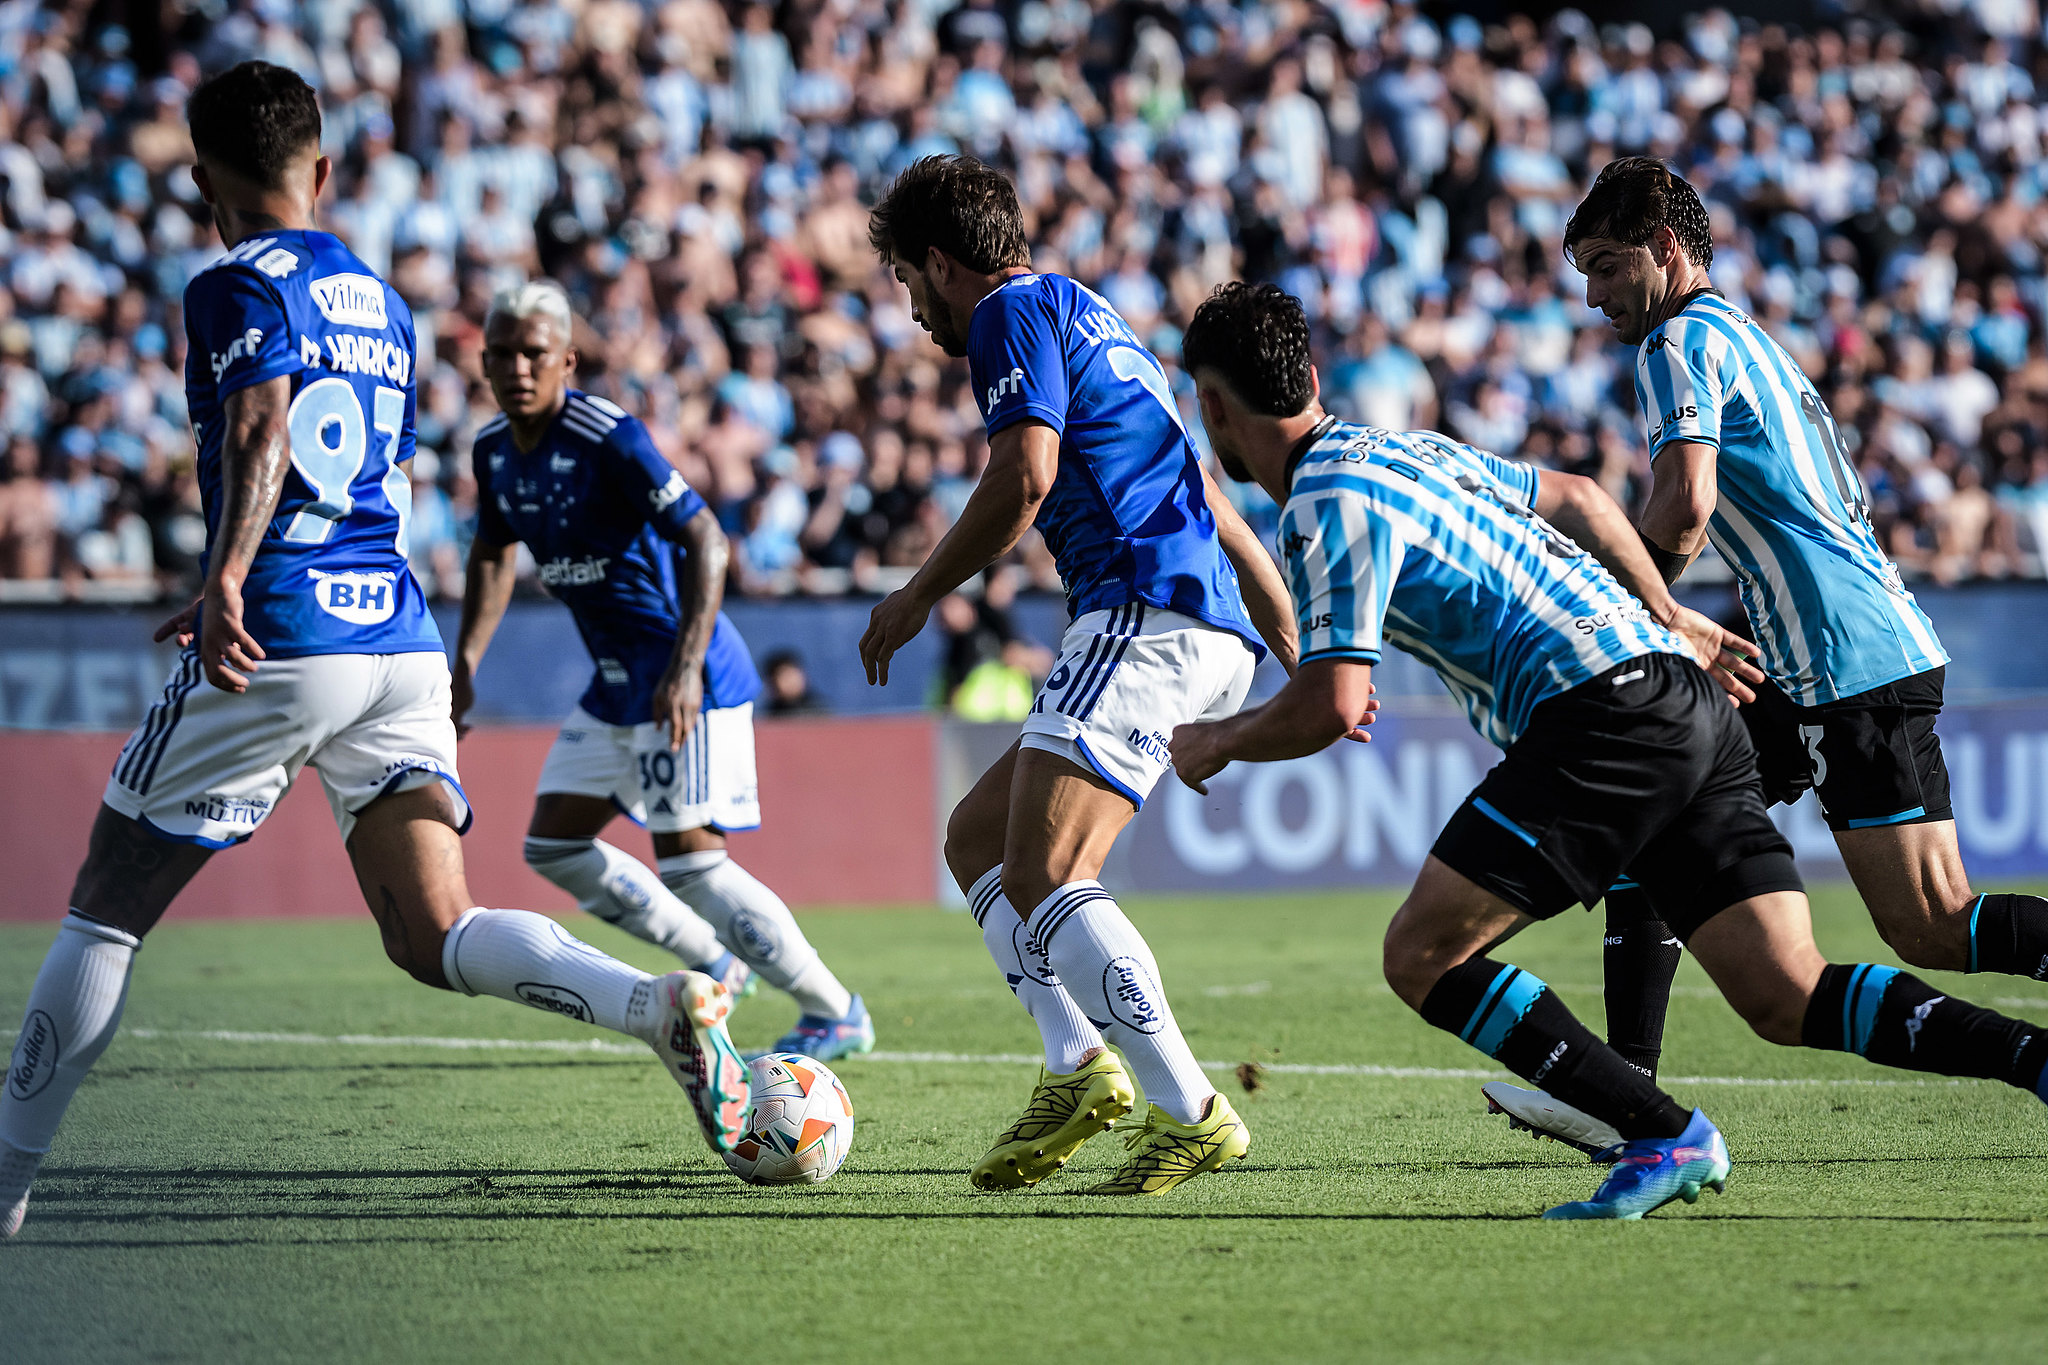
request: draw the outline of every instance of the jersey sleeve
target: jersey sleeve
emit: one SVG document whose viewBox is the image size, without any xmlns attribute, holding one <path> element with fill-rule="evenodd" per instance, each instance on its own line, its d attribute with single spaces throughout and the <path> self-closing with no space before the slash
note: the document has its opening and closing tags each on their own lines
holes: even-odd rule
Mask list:
<svg viewBox="0 0 2048 1365">
<path fill-rule="evenodd" d="M 1509 459 L 1474 447 L 1466 447 L 1472 458 L 1525 506 L 1533 510 L 1538 501 L 1541 470 L 1530 462 Z"/>
<path fill-rule="evenodd" d="M 1647 444 L 1652 457 L 1665 445 L 1682 439 L 1720 447 L 1720 419 L 1725 390 L 1722 372 L 1723 348 L 1713 345 L 1709 327 L 1678 317 L 1647 339 L 1637 359 L 1636 383 L 1646 422 Z"/>
<path fill-rule="evenodd" d="M 1373 514 L 1363 496 L 1340 489 L 1293 498 L 1282 513 L 1280 528 L 1283 567 L 1296 608 L 1302 664 L 1319 658 L 1378 663 L 1383 649 L 1383 623 L 1404 550 L 1390 517 Z"/>
<path fill-rule="evenodd" d="M 193 360 L 210 372 L 219 399 L 301 368 L 284 304 L 274 289 L 246 265 L 217 266 L 196 276 L 187 289 L 185 299 L 186 324 Z"/>
<path fill-rule="evenodd" d="M 969 329 L 968 356 L 971 382 L 989 436 L 1028 418 L 1044 422 L 1057 433 L 1064 434 L 1070 396 L 1065 353 L 1055 321 L 1042 294 L 1035 291 L 999 289 L 978 306 Z"/>
<path fill-rule="evenodd" d="M 663 538 L 673 543 L 682 543 L 685 527 L 706 505 L 702 497 L 687 484 L 681 472 L 668 463 L 653 444 L 642 422 L 622 417 L 607 438 L 604 447 L 611 459 L 614 475 L 629 499 L 647 512 L 648 522 Z"/>
<path fill-rule="evenodd" d="M 477 538 L 487 544 L 500 547 L 517 542 L 519 537 L 509 524 L 499 503 L 500 492 L 496 487 L 490 452 L 480 443 L 472 448 L 472 472 L 477 485 Z"/>
</svg>

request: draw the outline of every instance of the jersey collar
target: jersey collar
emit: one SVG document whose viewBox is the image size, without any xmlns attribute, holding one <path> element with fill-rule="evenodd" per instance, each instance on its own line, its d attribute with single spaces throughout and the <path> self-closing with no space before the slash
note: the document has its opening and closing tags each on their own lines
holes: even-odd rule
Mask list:
<svg viewBox="0 0 2048 1365">
<path fill-rule="evenodd" d="M 1339 418 L 1333 414 L 1328 414 L 1301 437 L 1290 450 L 1284 469 L 1283 485 L 1290 491 L 1297 467 L 1311 448 L 1327 434 L 1338 422 Z"/>
</svg>

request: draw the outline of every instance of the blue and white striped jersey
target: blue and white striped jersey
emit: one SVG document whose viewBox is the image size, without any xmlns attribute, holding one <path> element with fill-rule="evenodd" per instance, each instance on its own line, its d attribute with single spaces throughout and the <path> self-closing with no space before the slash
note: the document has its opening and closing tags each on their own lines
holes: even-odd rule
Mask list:
<svg viewBox="0 0 2048 1365">
<path fill-rule="evenodd" d="M 1481 735 L 1505 749 L 1520 735 L 1536 705 L 1632 658 L 1659 652 L 1691 658 L 1683 642 L 1663 627 L 1593 557 L 1534 513 L 1539 471 L 1429 432 L 1400 433 L 1332 420 L 1318 426 L 1295 457 L 1279 529 L 1281 560 L 1297 610 L 1303 663 L 1324 657 L 1377 663 L 1387 641 L 1434 668 Z"/>
<path fill-rule="evenodd" d="M 1702 294 L 1647 337 L 1637 357 L 1636 384 L 1652 456 L 1673 441 L 1697 441 L 1717 447 L 1717 506 L 1708 530 L 1713 543 L 1735 571 L 1768 676 L 1795 701 L 1810 706 L 1847 697 L 1941 666 L 1949 657 L 1882 549 L 1868 520 L 1864 491 L 1825 403 L 1795 362 L 1758 324 L 1717 294 Z"/>
</svg>

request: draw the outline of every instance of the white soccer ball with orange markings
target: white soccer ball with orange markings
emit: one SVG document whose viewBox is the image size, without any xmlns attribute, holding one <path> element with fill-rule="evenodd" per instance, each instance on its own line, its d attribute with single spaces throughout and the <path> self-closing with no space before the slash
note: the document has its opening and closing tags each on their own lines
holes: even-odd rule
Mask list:
<svg viewBox="0 0 2048 1365">
<path fill-rule="evenodd" d="M 739 1178 L 755 1185 L 787 1185 L 823 1182 L 839 1171 L 850 1148 L 854 1128 L 853 1107 L 843 1082 L 826 1066 L 800 1053 L 767 1053 L 749 1065 L 752 1111 L 747 1132 L 725 1156 L 727 1164 Z"/>
</svg>

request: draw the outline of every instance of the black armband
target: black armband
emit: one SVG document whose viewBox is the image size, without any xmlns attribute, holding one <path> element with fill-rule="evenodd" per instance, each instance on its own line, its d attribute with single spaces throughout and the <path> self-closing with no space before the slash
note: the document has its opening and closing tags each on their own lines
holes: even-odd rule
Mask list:
<svg viewBox="0 0 2048 1365">
<path fill-rule="evenodd" d="M 1667 586 L 1674 584 L 1690 564 L 1692 556 L 1666 550 L 1652 541 L 1639 530 L 1638 534 L 1647 553 Z"/>
</svg>

